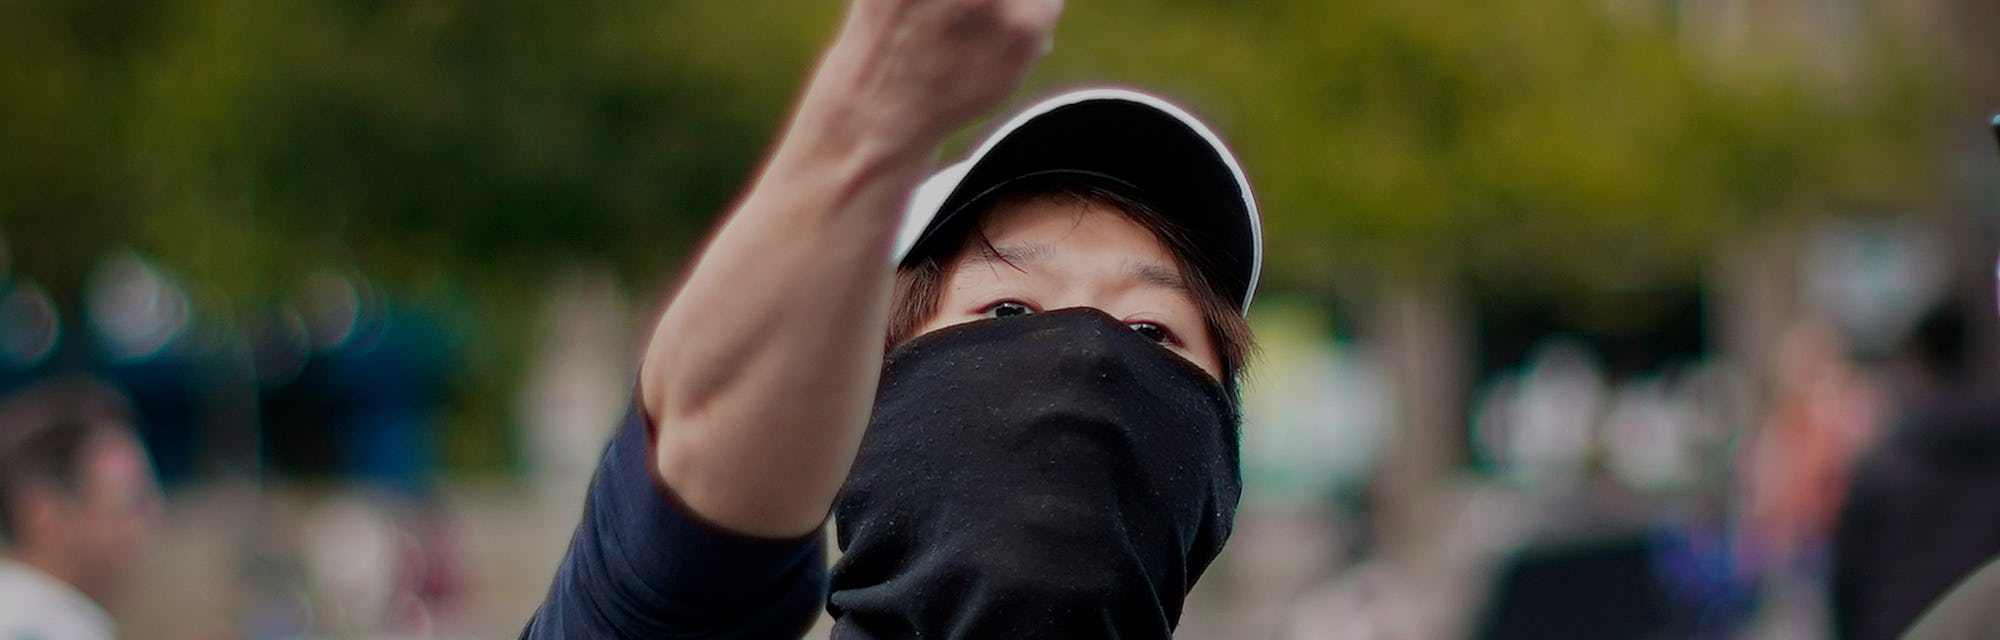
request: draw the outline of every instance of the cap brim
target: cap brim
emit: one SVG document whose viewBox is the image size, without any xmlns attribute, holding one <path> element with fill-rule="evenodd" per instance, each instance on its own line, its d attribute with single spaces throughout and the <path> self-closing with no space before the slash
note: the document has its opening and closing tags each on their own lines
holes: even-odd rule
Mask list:
<svg viewBox="0 0 2000 640">
<path fill-rule="evenodd" d="M 1238 162 L 1213 132 L 1187 112 L 1159 98 L 1131 90 L 1104 88 L 1069 92 L 1041 102 L 1023 111 L 987 137 L 967 160 L 939 171 L 914 192 L 898 236 L 894 257 L 899 263 L 935 235 L 938 229 L 973 203 L 1023 176 L 1072 171 L 1103 176 L 1128 184 L 1198 241 L 1217 270 L 1217 284 L 1247 311 L 1261 269 L 1261 229 L 1253 196 Z"/>
</svg>

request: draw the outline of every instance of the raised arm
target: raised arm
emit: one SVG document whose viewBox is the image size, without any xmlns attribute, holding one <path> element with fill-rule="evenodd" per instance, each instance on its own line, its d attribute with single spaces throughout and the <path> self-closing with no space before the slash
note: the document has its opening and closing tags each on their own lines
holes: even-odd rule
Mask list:
<svg viewBox="0 0 2000 640">
<path fill-rule="evenodd" d="M 854 459 L 876 391 L 892 276 L 891 245 L 907 196 L 929 168 L 941 139 L 1006 98 L 1047 48 L 1061 0 L 856 0 L 795 109 L 787 129 L 751 188 L 719 229 L 659 321 L 648 345 L 640 374 L 642 401 L 659 430 L 655 461 L 664 480 L 699 517 L 738 532 L 769 537 L 802 536 L 821 525 Z"/>
</svg>

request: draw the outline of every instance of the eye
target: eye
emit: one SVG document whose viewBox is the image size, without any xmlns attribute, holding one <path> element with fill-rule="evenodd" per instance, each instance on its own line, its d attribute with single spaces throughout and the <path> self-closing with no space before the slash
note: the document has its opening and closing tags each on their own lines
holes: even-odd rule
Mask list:
<svg viewBox="0 0 2000 640">
<path fill-rule="evenodd" d="M 1032 308 L 1018 301 L 1006 300 L 989 305 L 982 313 L 987 316 L 994 318 L 1028 315 L 1036 312 Z"/>
<path fill-rule="evenodd" d="M 1152 322 L 1131 322 L 1127 326 L 1142 336 L 1155 342 L 1165 345 L 1177 345 L 1178 341 L 1172 332 L 1163 326 Z"/>
</svg>

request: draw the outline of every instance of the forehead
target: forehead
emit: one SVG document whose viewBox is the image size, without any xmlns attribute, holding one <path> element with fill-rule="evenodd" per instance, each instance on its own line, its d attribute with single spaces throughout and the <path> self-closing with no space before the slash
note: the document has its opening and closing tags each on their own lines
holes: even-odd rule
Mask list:
<svg viewBox="0 0 2000 640">
<path fill-rule="evenodd" d="M 93 436 L 83 453 L 85 469 L 89 470 L 84 481 L 87 485 L 102 489 L 123 490 L 134 485 L 145 485 L 151 482 L 150 463 L 138 440 L 131 434 L 122 430 L 103 430 Z"/>
<path fill-rule="evenodd" d="M 1044 193 L 1006 199 L 997 203 L 977 220 L 976 230 L 960 250 L 960 255 L 974 257 L 999 250 L 1005 253 L 1002 257 L 1032 260 L 1048 258 L 1050 253 L 1084 251 L 1141 260 L 1172 263 L 1172 254 L 1155 232 L 1117 205 L 1090 198 L 1063 193 Z"/>
</svg>

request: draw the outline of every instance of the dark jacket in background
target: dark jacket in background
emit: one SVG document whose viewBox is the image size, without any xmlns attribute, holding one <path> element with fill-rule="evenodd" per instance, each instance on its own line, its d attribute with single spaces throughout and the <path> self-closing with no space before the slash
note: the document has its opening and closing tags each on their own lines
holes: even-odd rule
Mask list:
<svg viewBox="0 0 2000 640">
<path fill-rule="evenodd" d="M 1907 640 L 1986 640 L 2000 636 L 2000 605 L 2000 576 L 2000 559 L 1990 563 L 1954 588 L 1939 602 L 1919 619 L 1903 639 Z"/>
<path fill-rule="evenodd" d="M 2000 552 L 2000 403 L 1989 397 L 1960 395 L 1937 397 L 1909 412 L 1879 446 L 1859 460 L 1834 536 L 1833 603 L 1834 629 L 1838 638 L 1866 640 L 1896 638 L 1951 587 Z"/>
</svg>

